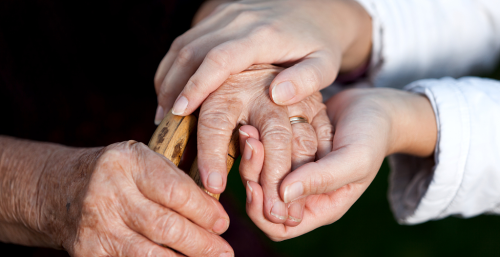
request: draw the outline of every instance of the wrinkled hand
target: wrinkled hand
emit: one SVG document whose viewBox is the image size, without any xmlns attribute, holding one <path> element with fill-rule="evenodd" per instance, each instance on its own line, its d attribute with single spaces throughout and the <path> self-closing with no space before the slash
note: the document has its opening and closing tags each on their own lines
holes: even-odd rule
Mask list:
<svg viewBox="0 0 500 257">
<path fill-rule="evenodd" d="M 266 1 L 244 0 L 220 5 L 214 12 L 193 28 L 176 39 L 159 66 L 155 78 L 155 87 L 159 104 L 155 120 L 158 124 L 164 116 L 164 111 L 174 106 L 174 115 L 188 115 L 197 109 L 210 93 L 216 90 L 230 75 L 239 73 L 253 64 L 268 63 L 292 66 L 279 74 L 270 84 L 270 93 L 274 102 L 281 105 L 297 103 L 332 83 L 339 72 L 347 72 L 361 66 L 368 59 L 371 46 L 371 20 L 368 14 L 355 0 L 286 0 Z"/>
<path fill-rule="evenodd" d="M 74 220 L 80 220 L 74 228 L 76 237 L 69 244 L 68 251 L 74 256 L 182 256 L 160 245 L 164 245 L 188 256 L 219 256 L 222 252 L 234 257 L 230 245 L 217 235 L 225 231 L 229 224 L 228 216 L 219 203 L 205 193 L 193 182 L 191 178 L 164 157 L 152 151 L 141 143 L 130 141 L 106 147 L 95 164 L 90 165 L 93 169 L 85 192 L 81 192 L 79 207 L 71 206 Z"/>
<path fill-rule="evenodd" d="M 273 223 L 284 223 L 291 226 L 299 224 L 302 217 L 302 205 L 289 211 L 279 194 L 279 186 L 283 177 L 293 168 L 314 160 L 317 149 L 332 149 L 325 144 L 331 144 L 332 131 L 320 93 L 307 98 L 302 102 L 288 106 L 280 106 L 273 103 L 270 98 L 268 88 L 272 80 L 282 69 L 269 65 L 254 65 L 247 70 L 239 74 L 231 76 L 220 88 L 211 94 L 203 104 L 200 111 L 198 125 L 198 165 L 202 181 L 206 189 L 213 193 L 218 194 L 223 192 L 226 185 L 227 177 L 226 161 L 230 139 L 233 131 L 238 124 L 251 124 L 259 130 L 264 152 L 262 173 L 259 178 L 262 183 L 264 198 L 263 206 L 264 210 L 264 216 Z M 305 123 L 290 125 L 289 117 L 297 115 L 307 118 L 310 124 Z M 240 137 L 248 136 L 244 130 L 240 130 Z"/>
<path fill-rule="evenodd" d="M 280 186 L 280 194 L 288 205 L 293 206 L 299 201 L 305 201 L 305 206 L 302 223 L 295 227 L 272 223 L 266 220 L 262 206 L 263 197 L 262 178 L 260 184 L 255 182 L 259 177 L 263 157 L 261 140 L 255 128 L 245 128 L 256 133 L 240 143 L 247 145 L 243 153 L 254 152 L 250 159 L 242 158 L 240 169 L 241 176 L 249 178 L 247 184 L 247 212 L 256 225 L 260 228 L 272 239 L 277 241 L 292 238 L 308 232 L 318 227 L 332 223 L 342 217 L 372 182 L 386 155 L 394 153 L 405 153 L 420 156 L 429 156 L 433 152 L 437 136 L 437 131 L 434 114 L 430 103 L 426 97 L 393 89 L 360 89 L 343 91 L 328 101 L 327 108 L 335 129 L 332 151 L 318 151 L 318 161 L 305 164 L 286 176 Z"/>
</svg>

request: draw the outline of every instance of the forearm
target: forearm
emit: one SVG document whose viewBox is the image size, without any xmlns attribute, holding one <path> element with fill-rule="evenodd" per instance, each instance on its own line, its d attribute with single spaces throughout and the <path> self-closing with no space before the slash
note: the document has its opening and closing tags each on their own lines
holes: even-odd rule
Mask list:
<svg viewBox="0 0 500 257">
<path fill-rule="evenodd" d="M 41 143 L 1 136 L 0 137 L 0 240 L 6 242 L 27 245 L 59 248 L 63 247 L 63 241 L 71 237 L 66 231 L 70 231 L 68 227 L 75 226 L 78 221 L 73 219 L 74 213 L 78 208 L 72 208 L 71 204 L 77 204 L 80 197 L 79 193 L 86 184 L 81 181 L 88 181 L 87 166 L 98 155 L 98 149 L 83 149 L 71 148 L 49 143 Z"/>
<path fill-rule="evenodd" d="M 332 29 L 333 30 L 338 30 L 337 41 L 340 42 L 345 42 L 342 48 L 342 60 L 339 72 L 342 73 L 347 73 L 359 68 L 366 64 L 369 61 L 372 50 L 372 20 L 368 12 L 360 4 L 355 1 L 336 1 L 337 4 L 332 12 L 341 20 L 346 21 L 347 22 L 340 22 L 341 27 Z"/>
<path fill-rule="evenodd" d="M 443 78 L 438 80 L 432 79 L 417 81 L 406 87 L 407 90 L 425 95 L 431 101 L 439 127 L 433 162 L 428 159 L 405 155 L 395 155 L 390 159 L 393 172 L 390 185 L 390 199 L 393 210 L 398 221 L 402 223 L 413 224 L 457 214 L 463 217 L 471 217 L 485 212 L 500 213 L 500 190 L 498 190 L 500 183 L 500 139 L 497 135 L 500 130 L 500 82 L 492 80 L 468 77 L 460 79 Z"/>
<path fill-rule="evenodd" d="M 392 114 L 391 119 L 392 129 L 387 156 L 394 153 L 403 153 L 423 157 L 430 156 L 434 151 L 437 140 L 437 127 L 435 114 L 430 102 L 426 96 L 419 94 L 396 90 L 391 90 L 395 93 L 392 99 L 388 100 L 388 112 Z"/>
</svg>

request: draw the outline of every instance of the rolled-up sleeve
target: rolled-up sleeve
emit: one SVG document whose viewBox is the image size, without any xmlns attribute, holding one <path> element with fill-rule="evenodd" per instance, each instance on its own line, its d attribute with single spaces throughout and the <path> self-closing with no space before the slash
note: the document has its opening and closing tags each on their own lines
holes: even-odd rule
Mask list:
<svg viewBox="0 0 500 257">
<path fill-rule="evenodd" d="M 409 85 L 404 89 L 422 94 L 429 98 L 435 112 L 438 128 L 438 140 L 433 158 L 421 158 L 405 155 L 394 155 L 390 157 L 392 172 L 390 180 L 389 199 L 396 218 L 402 224 L 414 224 L 455 215 L 465 217 L 469 217 L 485 213 L 500 213 L 500 82 L 494 80 L 468 77 L 456 80 L 451 78 L 420 80 Z"/>
<path fill-rule="evenodd" d="M 368 81 L 372 86 L 400 88 L 413 81 L 425 78 L 440 78 L 446 76 L 450 76 L 455 78 L 489 71 L 494 68 L 500 54 L 500 1 L 492 0 L 357 0 L 368 12 L 372 16 L 373 34 L 371 62 L 368 74 Z"/>
</svg>

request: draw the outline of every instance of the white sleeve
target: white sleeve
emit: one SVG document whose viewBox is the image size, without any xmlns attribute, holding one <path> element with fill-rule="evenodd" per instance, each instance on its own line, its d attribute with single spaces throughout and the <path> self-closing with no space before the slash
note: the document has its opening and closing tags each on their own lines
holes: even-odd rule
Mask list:
<svg viewBox="0 0 500 257">
<path fill-rule="evenodd" d="M 371 64 L 368 72 L 369 82 L 372 86 L 400 88 L 413 81 L 426 78 L 440 78 L 446 76 L 458 78 L 463 76 L 484 74 L 494 68 L 500 56 L 500 1 L 494 0 L 357 0 L 368 12 L 372 16 L 373 30 Z"/>
<path fill-rule="evenodd" d="M 500 82 L 495 80 L 468 77 L 456 80 L 451 78 L 420 80 L 407 86 L 406 90 L 423 94 L 429 98 L 435 113 L 438 127 L 438 140 L 435 151 L 434 159 L 424 159 L 406 155 L 394 155 L 390 157 L 392 172 L 390 180 L 389 199 L 393 211 L 399 223 L 414 224 L 455 215 L 463 217 L 469 217 L 485 213 L 493 213 L 500 214 Z"/>
</svg>

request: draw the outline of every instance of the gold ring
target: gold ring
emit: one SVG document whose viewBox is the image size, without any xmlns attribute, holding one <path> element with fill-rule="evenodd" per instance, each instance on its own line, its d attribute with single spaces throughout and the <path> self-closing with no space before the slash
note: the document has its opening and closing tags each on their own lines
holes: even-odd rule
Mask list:
<svg viewBox="0 0 500 257">
<path fill-rule="evenodd" d="M 308 123 L 308 120 L 306 118 L 299 116 L 294 116 L 289 118 L 291 125 L 299 123 Z"/>
</svg>

